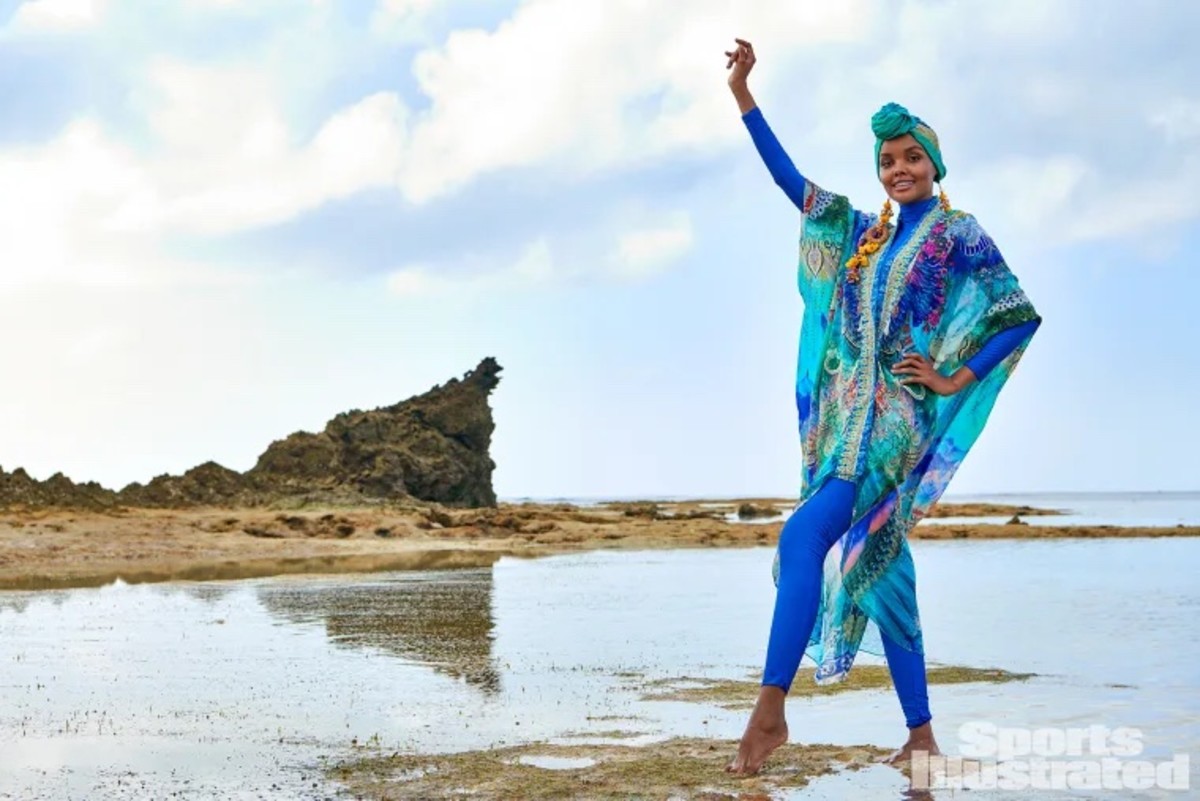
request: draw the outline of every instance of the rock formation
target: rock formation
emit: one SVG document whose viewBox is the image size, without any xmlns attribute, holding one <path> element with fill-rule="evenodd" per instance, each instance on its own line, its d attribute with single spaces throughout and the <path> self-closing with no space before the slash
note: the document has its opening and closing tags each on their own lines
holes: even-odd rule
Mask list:
<svg viewBox="0 0 1200 801">
<path fill-rule="evenodd" d="M 10 474 L 0 468 L 0 507 L 21 506 L 28 508 L 66 507 L 73 508 L 102 508 L 116 506 L 118 494 L 93 482 L 77 485 L 60 472 L 39 483 L 19 467 Z"/>
<path fill-rule="evenodd" d="M 269 487 L 286 494 L 310 491 L 351 490 L 369 498 L 393 498 L 407 496 L 458 506 L 496 506 L 496 499 L 490 480 L 495 466 L 488 453 L 494 424 L 487 398 L 499 381 L 500 368 L 493 358 L 487 358 L 461 380 L 453 379 L 427 393 L 389 407 L 366 412 L 352 411 L 335 416 L 318 435 L 300 432 L 272 444 L 245 476 L 257 487 Z"/>
<path fill-rule="evenodd" d="M 500 365 L 490 356 L 465 375 L 398 404 L 369 411 L 352 410 L 335 416 L 320 433 L 297 432 L 270 445 L 251 470 L 241 474 L 210 461 L 177 476 L 161 475 L 144 485 L 133 483 L 116 493 L 93 482 L 77 485 L 60 473 L 40 483 L 19 468 L 10 474 L 0 469 L 0 507 L 53 508 L 108 508 L 121 506 L 167 508 L 216 505 L 259 505 L 293 497 L 347 503 L 414 499 L 464 507 L 496 506 L 492 475 L 495 465 L 489 454 L 494 424 L 487 398 L 499 382 Z"/>
</svg>

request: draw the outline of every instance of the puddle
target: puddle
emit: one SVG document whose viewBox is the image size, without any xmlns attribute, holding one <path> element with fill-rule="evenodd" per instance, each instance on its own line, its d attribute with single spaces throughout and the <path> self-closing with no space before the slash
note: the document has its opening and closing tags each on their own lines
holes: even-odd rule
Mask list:
<svg viewBox="0 0 1200 801">
<path fill-rule="evenodd" d="M 570 770 L 587 768 L 596 764 L 596 760 L 589 758 L 581 758 L 561 757 L 542 755 L 528 755 L 518 758 L 517 763 L 548 770 Z"/>
</svg>

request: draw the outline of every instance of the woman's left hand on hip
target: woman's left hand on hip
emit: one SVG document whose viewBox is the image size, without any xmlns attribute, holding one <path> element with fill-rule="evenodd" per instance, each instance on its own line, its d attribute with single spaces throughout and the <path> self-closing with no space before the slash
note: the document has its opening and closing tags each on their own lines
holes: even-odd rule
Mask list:
<svg viewBox="0 0 1200 801">
<path fill-rule="evenodd" d="M 892 366 L 893 373 L 903 376 L 899 381 L 903 384 L 922 384 L 937 395 L 951 395 L 957 393 L 957 388 L 949 378 L 943 375 L 935 369 L 932 361 L 923 355 L 914 352 L 906 355 L 898 362 Z"/>
</svg>

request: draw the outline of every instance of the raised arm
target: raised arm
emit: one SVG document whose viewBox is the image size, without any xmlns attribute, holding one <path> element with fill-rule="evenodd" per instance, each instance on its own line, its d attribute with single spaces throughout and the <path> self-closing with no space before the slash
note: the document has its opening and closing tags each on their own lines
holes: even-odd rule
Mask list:
<svg viewBox="0 0 1200 801">
<path fill-rule="evenodd" d="M 806 182 L 804 176 L 798 171 L 767 123 L 748 88 L 747 78 L 756 60 L 751 43 L 737 38 L 737 51 L 725 51 L 729 61 L 726 68 L 733 68 L 728 82 L 736 100 L 744 122 L 759 153 L 775 181 L 797 208 L 803 209 L 804 193 Z"/>
<path fill-rule="evenodd" d="M 776 183 L 799 210 L 803 208 L 806 180 L 796 167 L 768 125 L 760 109 L 756 107 L 742 116 L 743 120 L 759 153 Z"/>
</svg>

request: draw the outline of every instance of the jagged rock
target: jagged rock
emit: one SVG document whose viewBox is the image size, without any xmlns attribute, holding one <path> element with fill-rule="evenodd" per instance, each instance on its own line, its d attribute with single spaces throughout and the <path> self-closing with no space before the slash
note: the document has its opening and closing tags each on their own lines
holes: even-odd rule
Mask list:
<svg viewBox="0 0 1200 801">
<path fill-rule="evenodd" d="M 352 504 L 416 499 L 460 507 L 494 507 L 497 503 L 491 480 L 495 465 L 489 454 L 494 423 L 487 397 L 499 382 L 500 365 L 489 356 L 471 371 L 423 394 L 393 405 L 369 411 L 356 410 L 336 415 L 320 433 L 298 432 L 271 444 L 245 475 L 209 461 L 178 476 L 160 475 L 145 485 L 133 483 L 116 493 L 93 482 L 78 485 L 59 473 L 40 483 L 19 468 L 9 475 L 0 468 L 0 507 L 105 509 L 121 506 L 166 508 L 306 502 Z"/>
<path fill-rule="evenodd" d="M 0 507 L 22 507 L 29 508 L 64 507 L 86 509 L 107 509 L 117 505 L 116 493 L 103 487 L 95 482 L 76 484 L 60 472 L 41 482 L 30 477 L 23 468 L 18 468 L 10 474 L 0 468 Z"/>
<path fill-rule="evenodd" d="M 605 507 L 614 511 L 620 511 L 625 517 L 642 517 L 652 519 L 660 519 L 662 516 L 658 504 L 651 502 L 612 502 L 605 504 Z"/>
<path fill-rule="evenodd" d="M 126 506 L 170 508 L 198 506 L 224 505 L 239 501 L 246 502 L 250 485 L 240 473 L 210 461 L 189 470 L 182 476 L 161 475 L 151 480 L 148 485 L 130 484 L 118 493 L 118 500 Z"/>
<path fill-rule="evenodd" d="M 272 444 L 246 476 L 254 486 L 289 493 L 349 487 L 365 497 L 388 498 L 408 496 L 449 505 L 476 507 L 497 505 L 491 479 L 495 465 L 488 453 L 494 424 L 487 398 L 498 383 L 500 368 L 493 358 L 484 359 L 475 370 L 415 398 L 373 411 L 352 411 L 335 416 L 320 434 L 300 432 Z"/>
</svg>

